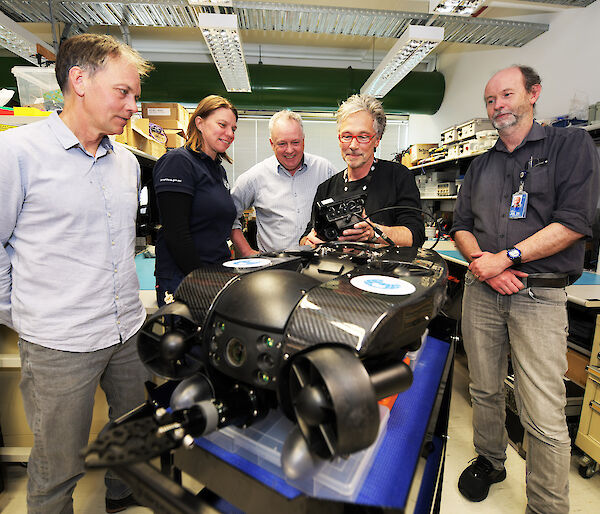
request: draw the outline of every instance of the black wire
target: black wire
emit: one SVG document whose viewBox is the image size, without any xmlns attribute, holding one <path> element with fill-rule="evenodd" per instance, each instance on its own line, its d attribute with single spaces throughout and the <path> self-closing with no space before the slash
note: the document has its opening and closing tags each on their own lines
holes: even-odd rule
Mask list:
<svg viewBox="0 0 600 514">
<path fill-rule="evenodd" d="M 372 228 L 373 228 L 375 234 L 383 239 L 388 245 L 392 246 L 396 246 L 394 241 L 382 232 L 379 228 L 375 226 L 375 224 L 368 219 L 368 218 L 357 215 L 356 215 L 360 220 L 366 222 Z"/>
<path fill-rule="evenodd" d="M 373 216 L 382 212 L 393 210 L 402 209 L 415 211 L 425 215 L 431 218 L 436 226 L 438 234 L 435 243 L 428 249 L 433 250 L 441 238 L 441 227 L 437 219 L 433 215 L 426 211 L 422 209 L 408 206 L 391 206 L 375 210 L 368 215 Z M 392 246 L 396 246 L 394 242 L 388 237 L 383 235 L 383 234 L 380 230 L 373 226 L 372 222 L 367 219 L 357 215 L 361 220 L 367 222 L 376 232 L 380 232 L 380 237 L 381 237 Z"/>
</svg>

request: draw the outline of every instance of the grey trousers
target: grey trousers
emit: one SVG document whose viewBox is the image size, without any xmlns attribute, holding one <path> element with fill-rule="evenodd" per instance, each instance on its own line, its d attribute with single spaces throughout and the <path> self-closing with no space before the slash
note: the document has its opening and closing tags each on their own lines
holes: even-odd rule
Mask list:
<svg viewBox="0 0 600 514">
<path fill-rule="evenodd" d="M 473 412 L 474 447 L 477 453 L 489 459 L 496 469 L 501 469 L 506 458 L 507 436 L 505 425 L 505 406 L 504 379 L 507 373 L 507 356 L 510 350 L 515 376 L 515 394 L 520 420 L 528 436 L 526 471 L 527 512 L 548 514 L 569 512 L 568 475 L 570 463 L 570 442 L 565 415 L 566 396 L 563 377 L 567 369 L 566 350 L 567 320 L 565 290 L 560 288 L 527 288 L 514 295 L 500 295 L 467 271 L 463 301 L 462 330 L 468 361 Z"/>
<path fill-rule="evenodd" d="M 105 393 L 109 407 L 109 420 L 113 420 L 145 401 L 145 390 L 143 384 L 150 377 L 138 358 L 134 336 L 123 344 L 118 344 L 99 351 L 79 353 L 54 350 L 20 339 L 19 344 L 22 368 L 20 387 L 22 393 L 27 421 L 34 436 L 34 443 L 28 465 L 27 505 L 29 514 L 73 513 L 72 493 L 77 482 L 84 474 L 83 458 L 78 453 L 87 445 L 92 418 L 95 392 L 99 383 Z M 108 498 L 117 499 L 126 497 L 131 492 L 123 481 L 107 473 L 105 480 Z"/>
</svg>

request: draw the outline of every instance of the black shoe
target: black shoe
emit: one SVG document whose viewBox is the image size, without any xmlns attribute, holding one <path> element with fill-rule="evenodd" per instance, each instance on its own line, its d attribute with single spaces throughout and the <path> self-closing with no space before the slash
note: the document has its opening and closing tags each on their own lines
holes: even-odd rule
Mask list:
<svg viewBox="0 0 600 514">
<path fill-rule="evenodd" d="M 115 513 L 123 511 L 129 507 L 136 506 L 141 506 L 134 498 L 133 494 L 131 494 L 124 498 L 115 500 L 113 499 L 105 498 L 106 513 Z"/>
<path fill-rule="evenodd" d="M 487 496 L 489 491 L 490 485 L 503 481 L 506 477 L 506 471 L 504 467 L 499 470 L 494 469 L 490 461 L 483 456 L 479 456 L 475 459 L 473 459 L 472 464 L 465 469 L 459 478 L 458 485 L 459 490 L 469 501 L 478 502 L 484 500 Z"/>
</svg>

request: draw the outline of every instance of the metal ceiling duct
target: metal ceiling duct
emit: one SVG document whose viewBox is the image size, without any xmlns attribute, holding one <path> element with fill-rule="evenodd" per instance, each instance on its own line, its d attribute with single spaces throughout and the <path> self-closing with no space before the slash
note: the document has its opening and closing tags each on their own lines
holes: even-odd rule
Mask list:
<svg viewBox="0 0 600 514">
<path fill-rule="evenodd" d="M 533 2 L 540 3 L 559 5 L 567 6 L 572 7 L 585 7 L 593 3 L 596 0 L 528 0 Z"/>
<path fill-rule="evenodd" d="M 54 21 L 75 24 L 80 27 L 97 25 L 177 27 L 196 27 L 197 13 L 224 12 L 237 14 L 240 30 L 257 30 L 374 37 L 397 38 L 402 34 L 408 25 L 432 25 L 445 27 L 445 41 L 465 43 L 520 47 L 548 30 L 547 24 L 455 16 L 437 16 L 427 13 L 286 4 L 265 2 L 233 1 L 232 7 L 218 8 L 202 6 L 190 6 L 187 0 L 107 0 L 96 2 L 85 0 L 53 0 Z M 0 9 L 17 22 L 50 22 L 48 0 L 3 0 Z M 589 0 L 550 0 L 551 2 L 572 4 Z"/>
</svg>

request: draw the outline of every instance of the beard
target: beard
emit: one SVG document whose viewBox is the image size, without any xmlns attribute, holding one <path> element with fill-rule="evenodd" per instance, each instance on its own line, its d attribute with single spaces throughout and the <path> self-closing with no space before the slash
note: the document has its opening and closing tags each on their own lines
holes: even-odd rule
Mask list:
<svg viewBox="0 0 600 514">
<path fill-rule="evenodd" d="M 508 112 L 502 112 L 497 115 L 503 115 L 502 120 L 497 120 L 495 115 L 491 121 L 493 126 L 499 131 L 505 129 L 509 128 L 516 125 L 521 117 L 516 113 L 510 111 Z"/>
</svg>

